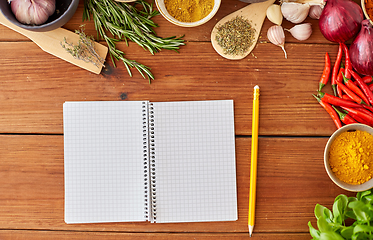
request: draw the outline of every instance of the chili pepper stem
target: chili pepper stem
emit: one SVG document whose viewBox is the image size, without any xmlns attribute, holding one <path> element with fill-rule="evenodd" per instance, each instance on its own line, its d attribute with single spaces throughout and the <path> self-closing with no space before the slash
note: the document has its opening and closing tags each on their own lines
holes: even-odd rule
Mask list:
<svg viewBox="0 0 373 240">
<path fill-rule="evenodd" d="M 319 103 L 321 99 L 315 95 L 313 93 L 312 96 L 314 96 Z"/>
<path fill-rule="evenodd" d="M 335 96 L 339 95 L 337 93 L 337 84 L 332 84 L 334 85 L 331 85 L 333 92 L 334 96 Z"/>
<path fill-rule="evenodd" d="M 320 82 L 319 85 L 319 87 L 318 91 L 321 91 L 322 89 L 325 85 L 325 84 Z"/>
<path fill-rule="evenodd" d="M 332 105 L 328 103 L 323 101 L 322 99 L 318 97 L 313 94 L 312 94 L 323 108 L 326 110 L 332 119 L 334 123 L 338 129 L 342 127 L 342 124 L 338 114 L 336 112 L 332 107 Z"/>
</svg>

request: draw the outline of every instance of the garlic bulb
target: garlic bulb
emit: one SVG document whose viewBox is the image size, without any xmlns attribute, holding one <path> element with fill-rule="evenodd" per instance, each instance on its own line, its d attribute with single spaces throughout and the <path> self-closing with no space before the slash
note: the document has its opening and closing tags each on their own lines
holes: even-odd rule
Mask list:
<svg viewBox="0 0 373 240">
<path fill-rule="evenodd" d="M 22 23 L 27 24 L 34 25 L 38 25 L 42 24 L 47 21 L 49 17 L 55 12 L 56 4 L 55 0 L 11 0 L 11 8 L 17 20 Z"/>
<path fill-rule="evenodd" d="M 312 5 L 310 8 L 309 12 L 309 16 L 313 19 L 319 19 L 323 10 L 323 5 Z"/>
<path fill-rule="evenodd" d="M 304 4 L 293 2 L 283 2 L 281 6 L 281 11 L 285 19 L 293 23 L 297 24 L 303 22 L 307 17 L 309 12 L 310 6 L 309 4 Z"/>
<path fill-rule="evenodd" d="M 312 32 L 312 30 L 311 23 L 305 23 L 296 25 L 289 30 L 285 29 L 290 32 L 293 37 L 300 41 L 302 41 L 306 40 L 311 36 Z"/>
<path fill-rule="evenodd" d="M 280 5 L 274 4 L 273 4 L 267 8 L 266 15 L 269 20 L 273 23 L 279 25 L 281 25 L 282 24 L 283 16 L 282 14 Z"/>
<path fill-rule="evenodd" d="M 283 50 L 285 54 L 285 58 L 287 58 L 287 54 L 284 47 L 285 41 L 285 35 L 282 26 L 276 25 L 274 25 L 269 28 L 267 32 L 267 37 L 269 41 L 275 45 L 280 46 Z"/>
</svg>

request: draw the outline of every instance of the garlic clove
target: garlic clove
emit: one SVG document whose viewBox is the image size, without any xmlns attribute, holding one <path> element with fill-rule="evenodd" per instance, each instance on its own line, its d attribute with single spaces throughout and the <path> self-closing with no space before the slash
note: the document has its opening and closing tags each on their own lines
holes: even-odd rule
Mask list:
<svg viewBox="0 0 373 240">
<path fill-rule="evenodd" d="M 323 10 L 323 6 L 325 5 L 312 5 L 311 7 L 310 5 L 309 16 L 313 19 L 319 19 Z"/>
<path fill-rule="evenodd" d="M 306 40 L 311 36 L 312 32 L 312 30 L 311 23 L 305 23 L 296 25 L 289 30 L 285 29 L 290 32 L 293 37 L 300 41 L 302 41 Z"/>
<path fill-rule="evenodd" d="M 266 15 L 269 20 L 273 23 L 277 25 L 281 25 L 283 20 L 283 16 L 281 10 L 281 6 L 276 4 L 273 4 L 267 8 Z"/>
<path fill-rule="evenodd" d="M 11 0 L 11 9 L 15 16 L 18 21 L 25 24 L 35 25 L 39 25 L 47 21 L 49 17 L 55 12 L 56 6 L 56 0 Z"/>
<path fill-rule="evenodd" d="M 296 24 L 303 22 L 307 17 L 309 12 L 310 6 L 309 4 L 305 4 L 293 2 L 283 2 L 281 6 L 281 11 L 283 15 L 284 18 L 289 21 Z"/>
<path fill-rule="evenodd" d="M 287 58 L 287 54 L 284 47 L 285 41 L 285 35 L 282 26 L 276 25 L 274 25 L 269 28 L 267 32 L 267 37 L 270 42 L 282 48 L 285 54 L 285 58 Z"/>
<path fill-rule="evenodd" d="M 302 4 L 306 3 L 310 5 L 310 6 L 315 5 L 325 5 L 326 3 L 326 1 L 324 0 L 282 0 L 279 2 L 291 2 L 304 3 Z"/>
</svg>

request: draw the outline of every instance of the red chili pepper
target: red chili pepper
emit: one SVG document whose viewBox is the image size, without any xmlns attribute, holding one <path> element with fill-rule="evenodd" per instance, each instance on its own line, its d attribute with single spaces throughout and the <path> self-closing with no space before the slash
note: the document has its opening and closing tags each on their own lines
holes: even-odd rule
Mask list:
<svg viewBox="0 0 373 240">
<path fill-rule="evenodd" d="M 373 118 L 373 113 L 363 107 L 359 107 L 361 108 L 356 108 L 356 109 L 369 115 Z"/>
<path fill-rule="evenodd" d="M 343 80 L 346 86 L 351 90 L 363 100 L 365 104 L 369 104 L 369 101 L 365 95 L 361 90 L 360 88 L 356 86 L 356 85 L 352 80 L 347 78 L 342 74 L 343 76 Z"/>
<path fill-rule="evenodd" d="M 359 123 L 365 124 L 368 125 L 370 124 L 365 120 L 361 118 L 355 114 L 351 113 L 348 113 L 348 115 L 349 115 Z"/>
<path fill-rule="evenodd" d="M 337 113 L 329 103 L 325 102 L 317 96 L 313 95 L 317 100 L 322 107 L 328 112 L 332 119 L 334 123 L 338 129 L 342 127 L 342 124 L 338 114 Z"/>
<path fill-rule="evenodd" d="M 332 106 L 335 111 L 336 111 L 339 116 L 340 120 L 347 125 L 349 124 L 356 123 L 358 123 L 349 115 L 347 114 L 349 113 L 343 113 L 333 106 Z"/>
<path fill-rule="evenodd" d="M 344 109 L 348 111 L 348 113 L 355 115 L 366 121 L 368 124 L 369 125 L 373 125 L 373 117 L 371 116 L 370 115 L 358 110 L 358 109 L 347 107 L 341 107 Z"/>
<path fill-rule="evenodd" d="M 353 101 L 347 94 L 343 94 L 342 97 L 342 99 L 349 100 L 347 101 L 352 101 L 353 103 Z"/>
<path fill-rule="evenodd" d="M 343 43 L 341 43 L 342 47 L 344 51 L 345 57 L 345 73 L 344 73 L 347 78 L 350 78 L 351 77 L 349 71 L 348 73 L 348 69 L 351 69 L 352 71 L 352 65 L 350 59 L 348 47 Z"/>
<path fill-rule="evenodd" d="M 343 80 L 343 73 L 345 69 L 344 68 L 340 68 L 340 70 L 337 77 L 336 82 L 341 82 L 342 84 Z M 338 95 L 341 99 L 342 97 L 342 91 L 338 86 L 337 84 L 337 95 L 334 95 L 336 96 Z"/>
<path fill-rule="evenodd" d="M 362 99 L 353 92 L 347 87 L 341 83 L 337 82 L 338 87 L 342 89 L 342 91 L 346 93 L 352 100 L 359 104 L 363 104 L 365 102 Z"/>
<path fill-rule="evenodd" d="M 362 106 L 367 109 L 371 112 L 373 113 L 373 107 L 368 105 L 363 104 Z"/>
<path fill-rule="evenodd" d="M 368 86 L 371 91 L 373 91 L 373 84 L 372 84 Z"/>
<path fill-rule="evenodd" d="M 366 83 L 363 82 L 361 78 L 357 73 L 352 70 L 349 70 L 350 73 L 354 78 L 357 82 L 361 89 L 362 90 L 369 101 L 367 104 L 373 104 L 373 93 L 369 88 Z"/>
<path fill-rule="evenodd" d="M 324 68 L 323 73 L 319 82 L 319 91 L 326 85 L 328 81 L 330 76 L 331 68 L 330 58 L 328 52 L 326 52 L 325 55 L 325 64 Z"/>
<path fill-rule="evenodd" d="M 329 103 L 336 106 L 342 106 L 354 108 L 358 108 L 362 106 L 361 105 L 344 99 L 337 97 L 334 96 L 327 93 L 319 92 L 320 99 L 321 99 L 325 102 Z"/>
<path fill-rule="evenodd" d="M 372 84 L 368 85 L 368 86 L 371 92 L 372 90 L 373 92 L 373 84 Z"/>
<path fill-rule="evenodd" d="M 333 71 L 332 70 L 331 85 L 335 96 L 337 95 L 336 88 L 337 88 L 336 83 L 336 81 L 340 67 L 340 65 L 342 57 L 343 51 L 342 46 L 343 45 L 339 44 L 339 47 L 336 60 L 334 64 Z"/>
<path fill-rule="evenodd" d="M 373 76 L 366 76 L 361 79 L 367 84 L 369 84 L 373 82 Z"/>
</svg>

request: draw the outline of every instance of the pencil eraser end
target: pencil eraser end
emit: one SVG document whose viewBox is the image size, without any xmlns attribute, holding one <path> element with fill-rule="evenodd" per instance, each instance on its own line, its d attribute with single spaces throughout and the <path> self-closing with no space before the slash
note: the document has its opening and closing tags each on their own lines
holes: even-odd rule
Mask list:
<svg viewBox="0 0 373 240">
<path fill-rule="evenodd" d="M 259 89 L 259 86 L 257 85 L 253 88 L 255 89 Z"/>
</svg>

